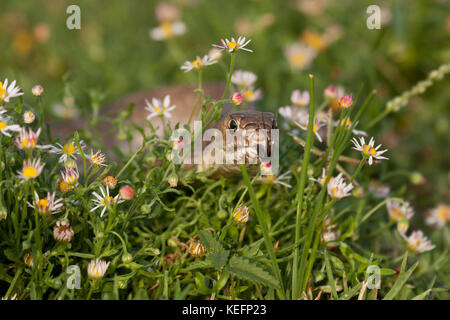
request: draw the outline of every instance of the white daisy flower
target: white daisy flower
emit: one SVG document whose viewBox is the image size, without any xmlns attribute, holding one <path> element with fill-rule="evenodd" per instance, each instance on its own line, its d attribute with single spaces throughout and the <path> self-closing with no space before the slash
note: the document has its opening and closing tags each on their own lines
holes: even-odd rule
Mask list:
<svg viewBox="0 0 450 320">
<path fill-rule="evenodd" d="M 180 69 L 186 71 L 184 72 L 188 72 L 194 69 L 199 70 L 206 66 L 212 65 L 218 62 L 217 60 L 212 59 L 207 55 L 206 55 L 202 58 L 201 59 L 198 55 L 195 60 L 191 62 L 192 61 L 187 61 L 182 65 Z"/>
<path fill-rule="evenodd" d="M 404 201 L 396 199 L 389 199 L 386 201 L 386 205 L 389 217 L 392 221 L 398 222 L 402 220 L 410 220 L 414 215 L 414 210 L 407 201 Z"/>
<path fill-rule="evenodd" d="M 58 162 L 62 163 L 68 160 L 69 158 L 76 159 L 76 155 L 80 154 L 80 153 L 77 146 L 76 145 L 74 140 L 72 140 L 72 141 L 65 144 L 64 146 L 58 143 L 57 143 L 48 151 L 51 153 L 57 154 L 61 154 L 61 156 Z M 84 150 L 86 146 L 85 147 L 84 141 L 81 140 L 80 143 L 81 148 Z"/>
<path fill-rule="evenodd" d="M 111 262 L 107 262 L 98 258 L 95 260 L 90 261 L 89 265 L 87 270 L 89 278 L 94 279 L 100 279 L 103 277 L 107 270 Z"/>
<path fill-rule="evenodd" d="M 290 106 L 286 106 L 284 107 L 280 107 L 278 111 L 280 115 L 288 121 L 292 123 L 298 122 L 299 123 L 303 125 L 301 126 L 307 125 L 308 121 L 309 114 L 307 110 L 294 107 Z"/>
<path fill-rule="evenodd" d="M 0 132 L 4 135 L 10 137 L 11 137 L 11 132 L 19 132 L 21 131 L 21 127 L 19 125 L 15 124 L 8 124 L 9 120 L 10 122 L 11 117 L 5 116 L 2 115 L 7 111 L 5 109 L 1 109 L 3 110 L 0 110 Z"/>
<path fill-rule="evenodd" d="M 91 148 L 91 153 L 90 155 L 86 155 L 86 157 L 90 162 L 92 165 L 97 166 L 106 166 L 105 161 L 106 161 L 105 156 L 100 150 L 98 151 L 94 154 L 92 149 Z"/>
<path fill-rule="evenodd" d="M 322 143 L 323 142 L 322 138 L 319 133 L 319 130 L 327 123 L 315 119 L 313 125 L 313 132 L 316 136 L 320 143 L 321 142 Z M 296 121 L 294 121 L 294 125 L 295 124 L 300 128 L 303 130 L 307 131 L 308 127 L 309 119 L 309 114 L 308 116 L 301 119 L 299 120 L 302 122 Z"/>
<path fill-rule="evenodd" d="M 58 241 L 59 242 L 70 242 L 72 239 L 74 235 L 74 231 L 72 227 L 70 225 L 69 221 L 65 220 L 58 220 L 55 225 L 53 229 L 53 231 L 54 239 Z"/>
<path fill-rule="evenodd" d="M 322 176 L 318 178 L 309 178 L 309 180 L 314 181 L 320 184 L 321 185 L 323 185 L 325 183 L 327 175 L 325 168 L 323 168 L 322 171 Z M 333 177 L 332 178 L 331 176 L 329 181 L 332 181 Z"/>
<path fill-rule="evenodd" d="M 329 195 L 334 199 L 340 199 L 344 197 L 350 196 L 351 194 L 350 192 L 353 188 L 354 187 L 352 183 L 346 184 L 344 178 L 343 179 L 342 174 L 341 172 L 338 176 L 332 179 L 328 182 L 327 189 Z"/>
<path fill-rule="evenodd" d="M 440 204 L 435 208 L 431 209 L 425 220 L 426 224 L 437 228 L 442 228 L 445 226 L 446 222 L 450 221 L 450 206 L 448 206 L 444 204 Z"/>
<path fill-rule="evenodd" d="M 299 43 L 295 43 L 290 45 L 285 48 L 285 54 L 288 60 L 289 64 L 293 70 L 302 70 L 309 67 L 312 62 L 317 55 L 317 51 L 306 45 Z"/>
<path fill-rule="evenodd" d="M 232 36 L 231 41 L 226 38 L 227 39 L 222 39 L 220 40 L 222 44 L 223 45 L 217 45 L 213 44 L 213 47 L 223 50 L 227 50 L 231 53 L 235 52 L 238 50 L 244 50 L 250 52 L 254 52 L 248 48 L 244 48 L 252 41 L 250 40 L 246 40 L 246 38 L 242 36 L 240 36 L 236 41 Z"/>
<path fill-rule="evenodd" d="M 215 48 L 211 48 L 208 53 L 208 55 L 212 61 L 213 60 L 218 61 L 222 56 L 222 50 Z"/>
<path fill-rule="evenodd" d="M 244 97 L 247 102 L 253 102 L 261 99 L 263 95 L 261 89 L 254 90 L 253 88 L 247 88 L 242 91 L 242 93 Z"/>
<path fill-rule="evenodd" d="M 176 22 L 165 22 L 163 23 L 159 26 L 150 30 L 149 35 L 153 40 L 158 40 L 156 41 L 164 40 L 177 36 L 183 35 L 186 31 L 186 26 L 183 22 L 179 21 L 174 21 Z"/>
<path fill-rule="evenodd" d="M 9 102 L 11 98 L 14 98 L 23 95 L 23 92 L 20 92 L 21 88 L 17 86 L 18 87 L 15 86 L 16 82 L 15 79 L 8 87 L 8 79 L 5 79 L 4 83 L 3 84 L 0 80 L 0 101 L 2 101 Z"/>
<path fill-rule="evenodd" d="M 294 90 L 291 94 L 291 101 L 294 105 L 299 107 L 303 107 L 309 104 L 310 100 L 310 96 L 308 91 L 303 91 L 303 92 L 299 90 Z"/>
<path fill-rule="evenodd" d="M 366 145 L 364 137 L 360 137 L 360 144 L 355 137 L 352 139 L 352 143 L 356 146 L 351 149 L 353 149 L 362 152 L 364 157 L 368 157 L 369 159 L 369 165 L 372 165 L 373 161 L 373 158 L 380 160 L 388 160 L 388 158 L 381 156 L 381 155 L 387 151 L 387 149 L 380 151 L 377 150 L 380 148 L 381 144 L 379 144 L 375 149 L 374 146 L 374 141 L 375 143 L 373 136 L 370 140 L 368 145 L 367 143 Z"/>
<path fill-rule="evenodd" d="M 41 163 L 40 157 L 36 159 L 28 159 L 23 162 L 23 169 L 16 172 L 18 173 L 20 178 L 26 180 L 33 179 L 37 177 L 41 174 L 43 169 L 45 165 L 45 163 Z"/>
<path fill-rule="evenodd" d="M 420 253 L 424 252 L 429 251 L 435 248 L 435 246 L 429 241 L 427 237 L 425 237 L 423 233 L 420 229 L 419 231 L 413 231 L 409 237 L 405 236 L 407 235 L 401 234 L 401 235 L 405 240 L 407 243 L 408 249 L 416 253 Z"/>
<path fill-rule="evenodd" d="M 107 203 L 108 203 L 112 206 L 116 203 L 121 203 L 125 201 L 123 200 L 119 200 L 119 194 L 114 197 L 113 197 L 109 195 L 109 188 L 110 187 L 106 186 L 106 193 L 102 186 L 100 186 L 100 190 L 101 194 L 100 196 L 97 192 L 93 192 L 93 195 L 96 197 L 91 200 L 94 202 L 95 206 L 89 211 L 92 212 L 102 207 L 104 208 L 102 210 L 100 216 L 101 218 L 107 209 Z"/>
<path fill-rule="evenodd" d="M 34 204 L 27 202 L 28 206 L 37 210 L 40 214 L 45 215 L 49 213 L 54 214 L 60 212 L 62 207 L 63 207 L 63 202 L 62 204 L 63 199 L 59 199 L 55 200 L 56 193 L 54 192 L 52 193 L 48 192 L 46 198 L 44 198 L 40 199 L 38 194 L 35 190 L 34 195 L 35 199 Z"/>
<path fill-rule="evenodd" d="M 257 76 L 253 72 L 240 70 L 236 70 L 232 75 L 231 80 L 232 83 L 238 86 L 243 88 L 252 87 L 256 81 L 257 80 Z"/>
<path fill-rule="evenodd" d="M 170 100 L 170 96 L 166 95 L 162 103 L 161 100 L 160 100 L 156 98 L 152 98 L 152 103 L 150 103 L 146 98 L 145 103 L 146 101 L 147 106 L 144 108 L 150 112 L 151 113 L 147 116 L 147 120 L 149 120 L 154 117 L 157 116 L 169 118 L 171 118 L 171 116 L 170 111 L 171 111 L 177 107 L 174 105 L 171 106 Z"/>
<path fill-rule="evenodd" d="M 281 185 L 288 188 L 292 188 L 293 187 L 289 184 L 281 180 L 288 180 L 292 177 L 288 174 L 291 172 L 287 171 L 277 177 L 273 172 L 266 174 L 262 175 L 257 179 L 260 181 L 264 183 L 268 183 Z"/>
<path fill-rule="evenodd" d="M 31 150 L 35 148 L 42 149 L 46 149 L 54 147 L 51 145 L 38 145 L 37 143 L 39 136 L 41 132 L 41 128 L 39 128 L 35 133 L 31 128 L 25 129 L 27 128 L 22 128 L 19 136 L 15 138 L 14 143 L 19 149 L 26 150 Z"/>
<path fill-rule="evenodd" d="M 328 85 L 325 89 L 324 91 L 324 95 L 325 99 L 332 101 L 333 100 L 338 100 L 345 95 L 345 91 L 344 87 L 340 86 L 336 86 L 336 87 L 332 85 Z"/>
<path fill-rule="evenodd" d="M 366 132 L 358 130 L 355 129 L 359 121 L 357 121 L 354 126 L 354 128 L 352 131 L 353 134 L 359 136 L 367 136 L 368 134 Z M 342 119 L 342 122 L 341 122 L 345 129 L 350 129 L 353 123 L 352 122 L 349 118 L 345 118 L 347 119 Z M 339 121 L 336 121 L 333 123 L 335 127 L 337 127 L 339 123 Z"/>
</svg>

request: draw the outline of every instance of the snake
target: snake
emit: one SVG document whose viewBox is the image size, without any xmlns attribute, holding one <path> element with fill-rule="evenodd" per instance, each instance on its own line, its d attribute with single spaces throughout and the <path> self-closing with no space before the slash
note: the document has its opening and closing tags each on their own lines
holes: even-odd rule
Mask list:
<svg viewBox="0 0 450 320">
<path fill-rule="evenodd" d="M 155 127 L 158 136 L 163 136 L 163 130 L 160 117 L 155 117 L 147 120 L 146 100 L 150 101 L 154 97 L 162 100 L 166 95 L 170 95 L 172 105 L 176 105 L 175 109 L 171 111 L 171 117 L 167 119 L 166 125 L 173 127 L 178 123 L 180 128 L 187 124 L 191 113 L 197 101 L 197 94 L 193 85 L 174 85 L 159 87 L 154 89 L 140 91 L 126 96 L 104 106 L 100 111 L 100 120 L 95 131 L 103 143 L 103 148 L 108 154 L 115 147 L 124 150 L 128 147 L 128 142 L 118 139 L 116 132 L 111 131 L 111 122 L 122 112 L 126 111 L 130 104 L 134 104 L 129 121 L 148 129 L 148 120 Z M 219 120 L 212 122 L 208 128 L 218 129 L 225 138 L 227 129 L 243 135 L 250 130 L 257 132 L 262 129 L 266 130 L 267 150 L 270 156 L 271 136 L 271 129 L 277 129 L 277 120 L 275 114 L 268 112 L 257 111 L 254 104 L 248 104 L 245 109 L 233 112 L 231 103 L 225 103 Z M 235 175 L 240 173 L 240 165 L 236 162 L 229 164 L 216 164 L 213 159 L 203 159 L 202 163 L 197 165 L 197 171 L 208 171 L 212 174 L 226 177 Z M 67 136 L 86 125 L 85 119 L 79 118 L 68 121 L 50 121 L 50 128 L 52 133 L 61 136 Z M 206 83 L 202 89 L 204 95 L 219 101 L 224 91 L 224 85 L 220 83 Z M 255 174 L 259 169 L 259 158 L 256 164 L 249 160 L 249 155 L 245 153 L 245 166 L 251 174 Z M 136 150 L 142 145 L 142 135 L 134 135 L 131 147 Z M 259 135 L 253 135 L 245 139 L 254 141 L 247 141 L 249 145 L 253 143 L 257 144 L 261 143 Z M 198 119 L 200 115 L 200 107 L 193 114 L 193 119 Z M 204 148 L 211 142 L 202 144 Z M 234 150 L 239 153 L 238 149 Z"/>
</svg>

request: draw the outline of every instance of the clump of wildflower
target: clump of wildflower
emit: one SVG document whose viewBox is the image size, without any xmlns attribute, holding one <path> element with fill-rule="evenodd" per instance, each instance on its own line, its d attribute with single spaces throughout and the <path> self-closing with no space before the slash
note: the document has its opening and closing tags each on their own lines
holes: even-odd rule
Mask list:
<svg viewBox="0 0 450 320">
<path fill-rule="evenodd" d="M 62 207 L 63 207 L 62 199 L 59 199 L 55 200 L 56 194 L 55 192 L 52 193 L 48 192 L 46 198 L 44 198 L 40 199 L 38 193 L 34 191 L 34 195 L 35 199 L 34 204 L 27 202 L 28 206 L 38 211 L 41 215 L 45 215 L 49 213 L 54 214 L 60 212 Z"/>
<path fill-rule="evenodd" d="M 407 201 L 394 199 L 389 199 L 386 201 L 386 205 L 389 217 L 392 221 L 398 222 L 404 219 L 409 220 L 414 216 L 414 210 Z"/>
<path fill-rule="evenodd" d="M 124 185 L 126 186 L 122 186 L 119 191 L 119 196 L 120 194 L 121 199 L 125 200 L 129 200 L 133 199 L 134 195 L 134 191 L 132 187 L 128 185 Z"/>
<path fill-rule="evenodd" d="M 23 166 L 22 170 L 17 171 L 18 174 L 21 179 L 27 180 L 36 178 L 41 174 L 43 169 L 45 165 L 45 163 L 41 163 L 40 157 L 35 159 L 28 159 L 23 162 Z"/>
<path fill-rule="evenodd" d="M 147 121 L 156 116 L 162 117 L 171 118 L 171 116 L 170 111 L 171 111 L 176 108 L 176 104 L 171 106 L 170 98 L 170 95 L 166 95 L 163 101 L 160 100 L 156 98 L 152 98 L 152 103 L 150 103 L 146 98 L 146 101 L 145 99 L 146 105 L 145 109 L 149 111 L 150 113 L 147 117 Z"/>
<path fill-rule="evenodd" d="M 295 43 L 290 45 L 285 48 L 285 54 L 287 58 L 288 62 L 290 66 L 293 70 L 302 70 L 308 68 L 311 64 L 314 59 L 317 55 L 317 51 L 303 44 L 299 43 Z"/>
<path fill-rule="evenodd" d="M 103 187 L 100 187 L 100 189 L 101 195 L 94 191 L 93 194 L 95 198 L 92 199 L 95 205 L 90 211 L 91 212 L 92 212 L 102 207 L 102 210 L 100 216 L 101 218 L 105 212 L 107 208 L 107 204 L 111 205 L 112 206 L 116 203 L 121 203 L 125 200 L 119 200 L 119 194 L 114 197 L 110 196 L 109 192 L 109 188 L 107 185 L 106 189 L 106 193 Z"/>
<path fill-rule="evenodd" d="M 69 221 L 65 220 L 58 220 L 55 225 L 53 229 L 54 240 L 55 239 L 57 241 L 66 243 L 71 241 L 74 235 L 74 231 L 73 229 L 70 225 Z"/>
<path fill-rule="evenodd" d="M 97 258 L 96 260 L 91 260 L 88 266 L 87 270 L 89 278 L 94 279 L 102 279 L 107 270 L 111 262 L 107 262 L 103 260 Z"/>
<path fill-rule="evenodd" d="M 34 96 L 38 97 L 42 95 L 44 91 L 43 87 L 40 85 L 35 85 L 34 87 L 33 85 L 32 92 L 33 96 Z"/>
<path fill-rule="evenodd" d="M 149 35 L 153 40 L 162 41 L 160 40 L 165 40 L 178 36 L 185 34 L 186 30 L 186 26 L 183 22 L 179 21 L 175 21 L 173 22 L 164 22 L 159 26 L 150 30 Z"/>
<path fill-rule="evenodd" d="M 234 105 L 238 106 L 241 105 L 244 99 L 244 96 L 240 93 L 237 92 L 232 95 L 231 99 Z"/>
<path fill-rule="evenodd" d="M 381 155 L 387 151 L 387 149 L 380 151 L 377 150 L 381 147 L 380 143 L 375 149 L 374 146 L 374 141 L 375 143 L 373 136 L 370 140 L 368 144 L 365 143 L 365 141 L 364 137 L 360 137 L 360 142 L 358 142 L 356 138 L 351 139 L 355 147 L 351 148 L 358 151 L 361 151 L 364 157 L 368 158 L 369 165 L 372 165 L 373 161 L 373 157 L 374 158 L 378 160 L 388 160 L 388 158 L 381 156 Z"/>
<path fill-rule="evenodd" d="M 239 205 L 233 213 L 233 220 L 237 222 L 237 223 L 241 223 L 243 224 L 247 222 L 249 218 L 249 209 L 247 206 Z"/>
<path fill-rule="evenodd" d="M 328 193 L 332 198 L 337 200 L 351 195 L 350 191 L 351 191 L 354 187 L 352 183 L 347 184 L 346 185 L 345 180 L 342 176 L 341 172 L 336 178 L 330 179 L 327 185 L 327 189 Z"/>
<path fill-rule="evenodd" d="M 86 155 L 86 157 L 92 165 L 97 166 L 106 166 L 105 161 L 105 156 L 100 150 L 98 151 L 94 154 L 92 149 L 91 148 L 91 153 L 90 155 Z"/>
<path fill-rule="evenodd" d="M 118 179 L 112 176 L 106 176 L 101 180 L 103 184 L 109 188 L 110 189 L 114 189 L 116 187 L 118 180 Z"/>
<path fill-rule="evenodd" d="M 16 81 L 14 80 L 8 87 L 8 79 L 4 79 L 6 80 L 2 83 L 0 80 L 0 101 L 2 101 L 9 102 L 11 98 L 14 98 L 23 95 L 23 92 L 20 92 L 21 88 L 15 85 Z"/>
<path fill-rule="evenodd" d="M 418 231 L 413 231 L 410 236 L 407 236 L 403 234 L 401 234 L 407 243 L 408 249 L 413 252 L 416 253 L 422 253 L 434 249 L 435 247 L 428 239 L 428 238 L 424 236 L 423 232 L 420 230 Z"/>
<path fill-rule="evenodd" d="M 200 241 L 194 241 L 190 246 L 189 251 L 191 255 L 197 258 L 204 256 L 206 252 L 206 250 Z"/>
<path fill-rule="evenodd" d="M 299 119 L 294 121 L 294 122 L 297 126 L 303 130 L 307 131 L 309 122 L 309 113 L 307 112 L 303 113 Z M 313 132 L 319 141 L 319 143 L 323 141 L 321 135 L 320 137 L 319 131 L 325 124 L 325 122 L 320 121 L 316 119 L 315 118 L 313 125 Z"/>
<path fill-rule="evenodd" d="M 64 182 L 69 185 L 73 187 L 76 183 L 77 184 L 79 177 L 79 173 L 77 169 L 75 167 L 74 169 L 70 168 L 66 169 L 61 171 L 61 176 Z"/>
<path fill-rule="evenodd" d="M 443 228 L 448 221 L 450 221 L 450 206 L 443 204 L 439 204 L 438 206 L 430 210 L 425 220 L 426 224 L 437 228 Z"/>
<path fill-rule="evenodd" d="M 220 40 L 222 45 L 217 45 L 213 44 L 213 47 L 223 50 L 228 50 L 228 52 L 233 53 L 237 51 L 238 50 L 244 50 L 249 52 L 253 52 L 251 49 L 245 48 L 251 41 L 250 39 L 246 41 L 246 37 L 240 36 L 236 41 L 232 36 L 231 41 L 226 38 L 227 39 L 222 39 Z"/>
<path fill-rule="evenodd" d="M 61 154 L 60 158 L 59 159 L 59 163 L 62 163 L 68 160 L 69 158 L 76 159 L 76 155 L 80 154 L 80 152 L 73 139 L 71 142 L 65 144 L 64 146 L 58 143 L 57 143 L 48 151 L 51 153 L 57 154 Z M 83 141 L 79 141 L 80 145 L 83 150 L 85 149 L 85 146 Z"/>
<path fill-rule="evenodd" d="M 303 91 L 303 92 L 299 90 L 294 90 L 291 94 L 291 101 L 295 106 L 299 107 L 303 107 L 309 104 L 310 100 L 310 96 L 308 91 Z"/>
<path fill-rule="evenodd" d="M 219 61 L 211 59 L 209 55 L 205 55 L 202 59 L 198 55 L 195 60 L 191 61 L 187 61 L 182 65 L 180 69 L 186 71 L 184 72 L 188 72 L 193 69 L 198 70 L 200 70 L 206 66 L 212 65 L 218 62 Z"/>
<path fill-rule="evenodd" d="M 21 127 L 19 125 L 15 124 L 8 124 L 8 123 L 11 119 L 11 117 L 5 116 L 2 115 L 7 112 L 5 111 L 7 110 L 3 109 L 2 110 L 0 113 L 0 132 L 4 135 L 8 137 L 11 137 L 11 132 L 19 132 L 21 131 Z"/>
</svg>

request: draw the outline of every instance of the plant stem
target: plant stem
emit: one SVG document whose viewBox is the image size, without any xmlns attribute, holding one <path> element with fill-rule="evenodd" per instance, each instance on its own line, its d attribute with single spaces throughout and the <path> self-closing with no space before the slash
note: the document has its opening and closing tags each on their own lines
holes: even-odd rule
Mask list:
<svg viewBox="0 0 450 320">
<path fill-rule="evenodd" d="M 194 106 L 189 117 L 188 123 L 186 123 L 190 126 L 192 119 L 194 115 L 197 110 L 197 106 L 200 99 L 203 95 L 202 84 L 202 71 L 200 70 L 198 70 L 198 88 L 196 100 L 194 104 Z"/>
<path fill-rule="evenodd" d="M 301 171 L 300 184 L 297 194 L 297 207 L 296 218 L 295 239 L 295 243 L 298 243 L 300 236 L 301 220 L 301 216 L 303 201 L 304 189 L 306 184 L 307 178 L 307 173 L 308 167 L 313 134 L 314 116 L 314 77 L 310 74 L 310 98 L 309 117 L 307 137 Z M 293 259 L 292 287 L 292 299 L 297 300 L 299 297 L 298 268 L 299 256 L 299 246 L 297 245 L 294 252 Z"/>
</svg>

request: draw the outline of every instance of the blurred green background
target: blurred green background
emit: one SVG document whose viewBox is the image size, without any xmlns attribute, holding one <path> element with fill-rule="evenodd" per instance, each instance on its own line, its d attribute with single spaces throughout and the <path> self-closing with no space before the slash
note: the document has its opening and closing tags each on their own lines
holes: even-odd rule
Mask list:
<svg viewBox="0 0 450 320">
<path fill-rule="evenodd" d="M 30 92 L 33 85 L 40 84 L 45 88 L 45 106 L 49 112 L 68 95 L 75 97 L 75 104 L 86 117 L 91 111 L 90 91 L 95 90 L 104 94 L 103 105 L 132 92 L 159 86 L 183 83 L 195 83 L 195 75 L 182 73 L 179 68 L 184 61 L 206 53 L 223 37 L 244 35 L 253 40 L 248 47 L 254 50 L 254 54 L 239 54 L 236 68 L 253 71 L 259 78 L 257 84 L 264 90 L 264 98 L 259 104 L 261 109 L 276 111 L 278 107 L 289 104 L 290 91 L 297 88 L 307 89 L 307 73 L 315 73 L 318 96 L 328 84 L 341 84 L 350 92 L 356 93 L 363 83 L 363 95 L 373 89 L 379 92 L 376 102 L 362 119 L 360 129 L 385 108 L 386 102 L 426 77 L 430 71 L 450 61 L 450 1 L 437 0 L 351 1 L 314 0 L 282 1 L 259 0 L 247 1 L 180 0 L 168 2 L 177 6 L 180 11 L 180 20 L 186 24 L 186 34 L 166 41 L 154 41 L 149 36 L 149 30 L 160 25 L 154 13 L 159 1 L 116 0 L 102 1 L 83 0 L 74 2 L 81 7 L 81 30 L 69 30 L 66 26 L 66 8 L 75 1 L 53 0 L 1 0 L 0 8 L 0 78 L 16 79 L 26 93 L 25 102 L 34 102 Z M 369 132 L 389 148 L 391 161 L 383 165 L 382 170 L 398 170 L 409 173 L 419 171 L 425 176 L 426 183 L 414 186 L 410 183 L 408 189 L 421 198 L 414 204 L 420 208 L 430 207 L 439 202 L 449 202 L 449 122 L 450 80 L 448 76 L 428 90 L 425 94 L 410 101 L 407 107 L 383 120 Z M 335 30 L 335 40 L 323 46 L 309 66 L 302 70 L 292 70 L 285 55 L 286 46 L 305 38 L 305 34 L 320 35 L 312 40 L 319 41 L 328 30 Z M 382 29 L 370 31 L 366 26 L 366 7 L 377 3 L 382 9 Z M 205 69 L 204 81 L 224 81 L 229 57 L 223 56 L 220 65 Z M 408 182 L 408 176 L 400 173 L 386 180 L 394 189 Z"/>
</svg>

